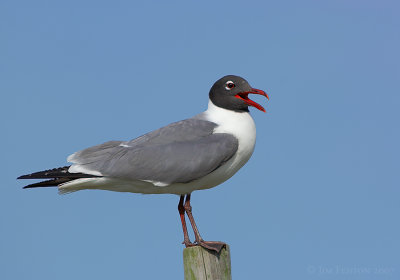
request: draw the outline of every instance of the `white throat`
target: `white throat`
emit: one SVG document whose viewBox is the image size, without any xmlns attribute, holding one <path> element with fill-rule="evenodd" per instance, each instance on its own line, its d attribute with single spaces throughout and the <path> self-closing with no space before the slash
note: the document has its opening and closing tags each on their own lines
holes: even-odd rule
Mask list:
<svg viewBox="0 0 400 280">
<path fill-rule="evenodd" d="M 230 133 L 236 136 L 240 141 L 239 137 L 243 136 L 249 140 L 254 137 L 255 142 L 256 130 L 254 121 L 249 112 L 238 112 L 222 108 L 214 105 L 210 99 L 208 104 L 208 108 L 202 115 L 206 120 L 211 121 L 219 125 L 218 126 L 213 133 Z"/>
</svg>

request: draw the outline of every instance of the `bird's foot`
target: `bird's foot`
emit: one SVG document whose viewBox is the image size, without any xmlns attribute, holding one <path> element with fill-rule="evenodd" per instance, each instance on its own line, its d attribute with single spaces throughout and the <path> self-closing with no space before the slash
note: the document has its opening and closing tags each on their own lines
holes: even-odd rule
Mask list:
<svg viewBox="0 0 400 280">
<path fill-rule="evenodd" d="M 193 243 L 189 240 L 185 240 L 181 243 L 184 244 L 186 248 L 189 247 L 197 246 L 197 244 Z"/>
<path fill-rule="evenodd" d="M 222 249 L 222 248 L 226 247 L 226 243 L 218 241 L 206 241 L 202 240 L 195 243 L 198 243 L 196 244 L 206 249 L 217 252 L 219 254 Z"/>
</svg>

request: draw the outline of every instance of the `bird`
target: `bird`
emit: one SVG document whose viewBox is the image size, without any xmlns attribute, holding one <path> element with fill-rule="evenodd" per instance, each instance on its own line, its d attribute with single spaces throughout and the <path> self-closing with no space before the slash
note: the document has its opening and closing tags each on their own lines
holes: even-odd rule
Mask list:
<svg viewBox="0 0 400 280">
<path fill-rule="evenodd" d="M 205 241 L 201 236 L 192 214 L 191 195 L 193 191 L 212 188 L 224 182 L 233 176 L 250 158 L 255 148 L 256 136 L 256 125 L 250 114 L 249 107 L 253 107 L 261 111 L 266 112 L 262 106 L 249 98 L 248 94 L 255 94 L 265 96 L 269 101 L 269 96 L 265 91 L 251 87 L 249 83 L 242 77 L 234 75 L 226 75 L 215 82 L 209 92 L 209 100 L 207 110 L 190 118 L 175 122 L 129 141 L 110 141 L 84 149 L 74 153 L 67 158 L 71 165 L 51 169 L 20 176 L 16 179 L 46 179 L 26 186 L 23 188 L 52 187 L 58 187 L 59 194 L 64 194 L 87 189 L 96 189 L 123 192 L 150 194 L 175 194 L 180 196 L 178 206 L 178 210 L 182 226 L 184 238 L 183 244 L 187 247 L 199 245 L 209 250 L 220 252 L 226 244 L 220 241 Z M 185 213 L 193 229 L 195 241 L 190 241 L 186 224 Z"/>
</svg>

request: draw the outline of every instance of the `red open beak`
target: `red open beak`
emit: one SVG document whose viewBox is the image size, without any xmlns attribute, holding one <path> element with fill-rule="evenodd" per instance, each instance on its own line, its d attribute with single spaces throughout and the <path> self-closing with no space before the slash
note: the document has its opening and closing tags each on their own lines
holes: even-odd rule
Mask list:
<svg viewBox="0 0 400 280">
<path fill-rule="evenodd" d="M 249 91 L 243 92 L 236 94 L 235 97 L 240 99 L 244 101 L 247 105 L 252 106 L 264 112 L 266 112 L 264 108 L 259 104 L 255 102 L 248 98 L 248 94 L 257 94 L 265 96 L 269 101 L 269 97 L 264 91 L 257 89 L 253 88 Z"/>
</svg>

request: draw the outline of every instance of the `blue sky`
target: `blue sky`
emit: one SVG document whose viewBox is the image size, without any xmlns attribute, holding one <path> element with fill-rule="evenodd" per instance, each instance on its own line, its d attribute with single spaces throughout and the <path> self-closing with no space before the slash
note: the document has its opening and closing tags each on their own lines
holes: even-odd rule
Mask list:
<svg viewBox="0 0 400 280">
<path fill-rule="evenodd" d="M 255 153 L 246 166 L 220 187 L 193 193 L 192 205 L 202 236 L 210 240 L 223 240 L 231 245 L 233 279 L 400 279 L 400 192 L 399 175 L 400 67 L 399 4 L 395 1 L 307 1 L 112 1 L 2 1 L 0 5 L 0 92 L 1 96 L 0 111 L 2 159 L 2 183 L 0 199 L 0 279 L 183 279 L 182 234 L 177 209 L 178 197 L 172 195 L 150 196 L 99 191 L 86 191 L 60 196 L 55 188 L 22 190 L 25 182 L 15 181 L 17 176 L 35 171 L 66 165 L 66 157 L 75 151 L 110 140 L 128 140 L 172 122 L 189 117 L 206 109 L 209 89 L 215 80 L 226 74 L 242 75 L 252 86 L 269 92 L 270 101 L 255 97 L 267 110 L 266 114 L 253 109 L 258 134 Z"/>
</svg>

